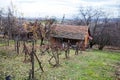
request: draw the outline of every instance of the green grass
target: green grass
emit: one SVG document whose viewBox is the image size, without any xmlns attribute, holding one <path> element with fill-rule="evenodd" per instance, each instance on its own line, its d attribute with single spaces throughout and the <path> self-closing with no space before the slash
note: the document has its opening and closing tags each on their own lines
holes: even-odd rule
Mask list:
<svg viewBox="0 0 120 80">
<path fill-rule="evenodd" d="M 64 59 L 64 55 L 61 55 L 60 58 L 60 66 L 56 68 L 52 68 L 48 63 L 49 56 L 48 55 L 40 56 L 39 57 L 39 58 L 42 62 L 42 64 L 44 68 L 45 72 L 43 73 L 42 74 L 40 70 L 37 70 L 38 68 L 38 65 L 36 61 L 35 63 L 35 71 L 36 69 L 35 75 L 36 79 L 41 80 L 115 80 L 115 74 L 114 76 L 115 71 L 115 67 L 114 67 L 120 60 L 120 54 L 116 52 L 101 51 L 97 50 L 92 50 L 84 52 L 83 53 L 76 56 L 75 54 L 74 56 L 74 51 L 72 50 L 70 55 L 70 59 Z M 1 78 L 0 80 L 5 80 L 3 79 L 6 75 L 10 75 L 12 76 L 12 80 L 23 80 L 27 79 L 29 70 L 30 68 L 30 63 L 23 63 L 24 58 L 23 54 L 18 55 L 17 56 L 15 52 L 9 51 L 2 51 L 1 49 L 0 54 L 0 78 Z M 37 54 L 39 55 L 39 53 Z"/>
<path fill-rule="evenodd" d="M 9 45 L 8 44 L 7 40 L 0 39 L 0 47 L 5 46 Z M 14 42 L 15 41 L 11 40 L 9 42 L 10 46 L 12 44 L 14 44 Z"/>
</svg>

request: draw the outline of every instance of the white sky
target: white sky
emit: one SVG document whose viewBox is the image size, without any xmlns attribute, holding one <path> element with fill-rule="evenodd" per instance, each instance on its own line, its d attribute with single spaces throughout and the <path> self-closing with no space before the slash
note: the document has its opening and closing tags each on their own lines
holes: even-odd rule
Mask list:
<svg viewBox="0 0 120 80">
<path fill-rule="evenodd" d="M 107 9 L 106 11 L 110 13 L 113 13 L 115 17 L 117 12 L 117 7 L 120 2 L 120 0 L 4 0 L 0 0 L 0 6 L 1 8 L 5 8 L 5 9 L 9 7 L 7 6 L 10 6 L 11 1 L 12 1 L 14 6 L 15 6 L 15 8 L 19 13 L 23 13 L 24 17 L 38 17 L 53 16 L 60 18 L 62 18 L 63 14 L 65 14 L 67 18 L 71 18 L 78 12 L 78 8 L 81 6 L 93 6 L 97 8 L 97 7 L 100 8 L 102 7 L 103 9 L 103 7 Z"/>
</svg>

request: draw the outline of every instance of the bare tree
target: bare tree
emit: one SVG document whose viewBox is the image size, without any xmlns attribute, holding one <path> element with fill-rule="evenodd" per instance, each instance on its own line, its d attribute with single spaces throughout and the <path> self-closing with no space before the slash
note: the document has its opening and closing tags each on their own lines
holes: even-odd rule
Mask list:
<svg viewBox="0 0 120 80">
<path fill-rule="evenodd" d="M 1 33 L 3 28 L 2 24 L 3 26 L 2 21 L 3 23 L 3 11 L 4 10 L 0 9 L 0 35 Z"/>
<path fill-rule="evenodd" d="M 110 22 L 108 21 L 110 21 L 109 17 L 105 16 L 103 16 L 100 21 L 99 23 L 95 23 L 94 27 L 93 25 L 92 27 L 94 28 L 90 31 L 93 32 L 91 34 L 93 38 L 94 39 L 90 42 L 90 46 L 91 48 L 94 44 L 98 44 L 99 51 L 100 50 L 101 50 L 105 47 L 103 46 L 109 45 L 107 44 L 111 42 L 110 41 L 109 37 L 110 39 L 109 31 L 107 30 L 109 27 Z"/>
<path fill-rule="evenodd" d="M 118 7 L 118 17 L 120 20 L 120 4 Z"/>
<path fill-rule="evenodd" d="M 52 44 L 51 46 L 50 44 L 51 51 L 52 51 L 50 55 L 51 56 L 49 60 L 48 61 L 51 66 L 56 67 L 60 65 L 59 58 L 60 53 L 61 55 L 60 50 L 60 46 L 57 44 Z M 53 60 L 55 60 L 55 64 L 52 63 L 51 60 L 55 59 Z"/>
<path fill-rule="evenodd" d="M 87 8 L 83 7 L 80 7 L 78 16 L 79 16 L 81 20 L 81 24 L 83 25 L 87 25 L 91 24 L 93 20 L 96 21 L 97 24 L 97 20 L 98 22 L 100 15 L 101 17 L 102 11 L 100 9 L 96 9 L 91 7 L 85 7 Z"/>
<path fill-rule="evenodd" d="M 44 40 L 49 40 L 50 36 L 51 29 L 52 25 L 56 22 L 56 19 L 54 18 L 48 18 L 50 19 L 45 19 L 44 22 L 44 24 L 40 23 L 38 26 L 38 30 L 37 31 L 39 38 L 40 36 L 41 41 L 40 45 L 41 47 L 44 43 L 43 44 Z"/>
<path fill-rule="evenodd" d="M 61 23 L 62 25 L 64 23 L 65 15 L 65 13 L 62 18 Z"/>
<path fill-rule="evenodd" d="M 93 40 L 90 41 L 90 48 L 91 46 L 91 49 L 94 44 L 98 44 L 100 50 L 102 50 L 104 46 L 108 44 L 109 43 L 111 42 L 109 40 L 110 36 L 107 31 L 106 31 L 109 25 L 110 18 L 109 20 L 109 14 L 105 14 L 107 13 L 103 11 L 105 9 L 102 9 L 98 8 L 100 9 L 89 7 L 80 7 L 79 11 L 79 15 L 78 15 L 80 19 L 80 25 L 85 25 L 89 26 L 88 33 L 89 31 L 89 35 L 93 37 Z"/>
</svg>

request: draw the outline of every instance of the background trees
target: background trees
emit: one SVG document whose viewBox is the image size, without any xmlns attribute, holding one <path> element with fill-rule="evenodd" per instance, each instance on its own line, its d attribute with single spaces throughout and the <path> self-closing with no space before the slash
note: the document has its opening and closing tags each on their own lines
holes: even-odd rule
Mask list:
<svg viewBox="0 0 120 80">
<path fill-rule="evenodd" d="M 92 7 L 80 7 L 79 9 L 79 13 L 77 18 L 76 19 L 77 23 L 75 24 L 80 25 L 85 25 L 89 26 L 90 35 L 94 38 L 92 39 L 94 40 L 90 41 L 90 47 L 92 48 L 93 45 L 96 44 L 98 45 L 98 49 L 102 50 L 105 47 L 103 46 L 110 45 L 112 46 L 113 44 L 115 47 L 115 41 L 118 42 L 116 45 L 117 47 L 119 42 L 119 36 L 117 36 L 119 33 L 119 28 L 118 30 L 119 24 L 118 22 L 116 25 L 116 21 L 117 19 L 110 18 L 109 14 L 108 14 L 103 10 L 105 9 L 99 9 L 101 8 L 97 9 Z"/>
</svg>

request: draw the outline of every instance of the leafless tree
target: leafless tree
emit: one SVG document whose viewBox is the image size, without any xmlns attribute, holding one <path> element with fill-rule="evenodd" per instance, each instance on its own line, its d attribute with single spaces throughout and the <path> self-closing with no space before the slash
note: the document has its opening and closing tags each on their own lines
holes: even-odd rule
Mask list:
<svg viewBox="0 0 120 80">
<path fill-rule="evenodd" d="M 64 23 L 65 15 L 65 13 L 62 18 L 61 23 L 62 25 Z"/>
<path fill-rule="evenodd" d="M 120 4 L 118 7 L 118 18 L 120 18 Z"/>
<path fill-rule="evenodd" d="M 98 45 L 99 50 L 102 50 L 104 46 L 109 45 L 107 44 L 111 42 L 110 41 L 109 37 L 110 39 L 109 31 L 106 29 L 109 28 L 110 21 L 109 23 L 110 19 L 106 16 L 105 16 L 103 17 L 102 17 L 100 22 L 95 24 L 93 27 L 92 31 L 91 29 L 92 34 L 91 34 L 93 38 L 93 39 L 90 44 L 90 48 L 91 47 L 95 44 L 99 44 Z"/>
<path fill-rule="evenodd" d="M 38 30 L 38 34 L 40 37 L 41 41 L 40 45 L 43 45 L 44 43 L 43 44 L 44 40 L 49 40 L 50 36 L 51 29 L 52 25 L 56 22 L 56 19 L 55 18 L 51 18 L 47 19 L 49 18 L 46 19 L 42 22 L 41 20 L 42 23 L 39 24 L 38 26 L 39 26 Z M 45 24 L 42 24 L 43 23 Z"/>
<path fill-rule="evenodd" d="M 105 13 L 102 9 L 98 9 L 90 7 L 80 7 L 79 11 L 79 15 L 78 15 L 80 19 L 80 25 L 85 25 L 89 26 L 88 33 L 89 31 L 90 36 L 94 37 L 92 38 L 94 39 L 90 41 L 90 48 L 91 46 L 91 49 L 94 44 L 98 44 L 99 45 L 99 49 L 102 50 L 104 46 L 108 44 L 109 42 L 109 38 L 110 36 L 107 31 L 106 31 L 108 27 L 105 26 L 109 26 L 109 21 L 110 21 L 108 13 L 107 15 L 106 12 Z"/>
<path fill-rule="evenodd" d="M 0 33 L 2 30 L 2 16 L 3 12 L 4 11 L 0 10 Z"/>
<path fill-rule="evenodd" d="M 63 49 L 61 45 L 62 44 L 56 43 L 51 43 L 50 45 L 51 53 L 49 55 L 51 56 L 49 60 L 48 61 L 50 65 L 54 67 L 58 67 L 60 65 L 60 61 L 59 58 L 60 60 L 59 56 L 61 55 L 61 52 Z M 54 60 L 54 63 L 51 61 Z"/>
<path fill-rule="evenodd" d="M 101 9 L 97 9 L 90 7 L 80 7 L 78 16 L 80 19 L 81 25 L 89 25 L 90 24 L 94 21 L 97 23 L 102 14 L 102 13 Z"/>
</svg>

